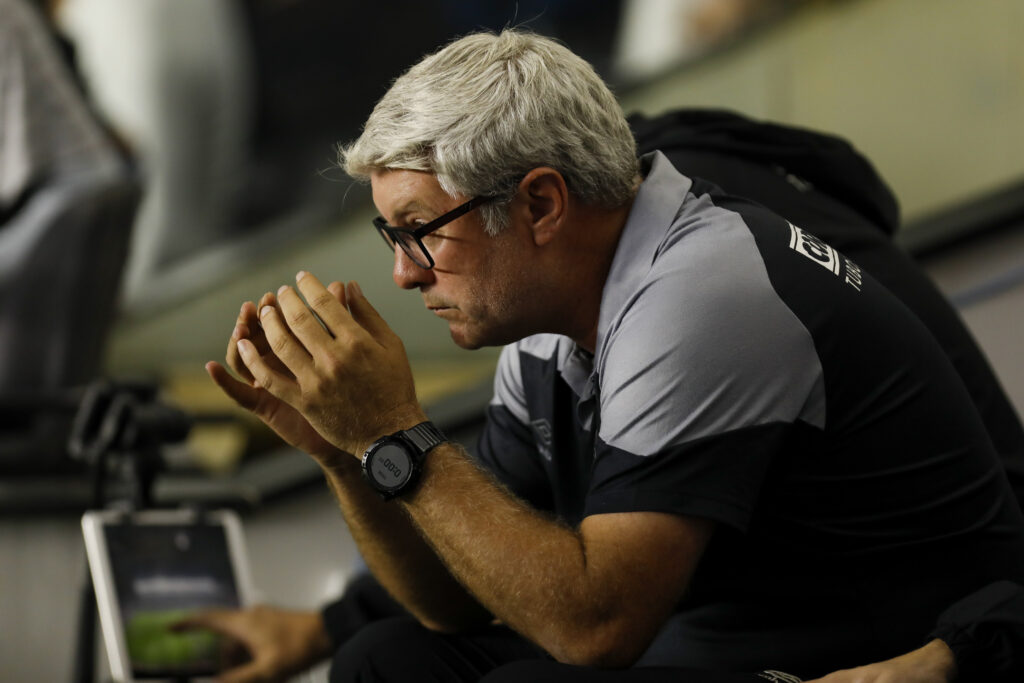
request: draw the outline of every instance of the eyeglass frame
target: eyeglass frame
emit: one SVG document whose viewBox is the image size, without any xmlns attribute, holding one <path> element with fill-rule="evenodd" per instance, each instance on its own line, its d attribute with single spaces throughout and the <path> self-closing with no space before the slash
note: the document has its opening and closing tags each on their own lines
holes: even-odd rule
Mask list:
<svg viewBox="0 0 1024 683">
<path fill-rule="evenodd" d="M 473 198 L 423 225 L 413 229 L 399 227 L 388 225 L 386 221 L 382 216 L 378 216 L 372 221 L 379 234 L 393 252 L 397 243 L 409 258 L 420 267 L 429 270 L 435 266 L 435 262 L 430 252 L 422 242 L 422 238 L 482 205 L 494 200 L 496 196 L 484 195 Z M 406 241 L 395 238 L 396 234 L 410 236 L 428 260 L 427 264 L 421 263 L 417 256 L 412 253 Z"/>
</svg>

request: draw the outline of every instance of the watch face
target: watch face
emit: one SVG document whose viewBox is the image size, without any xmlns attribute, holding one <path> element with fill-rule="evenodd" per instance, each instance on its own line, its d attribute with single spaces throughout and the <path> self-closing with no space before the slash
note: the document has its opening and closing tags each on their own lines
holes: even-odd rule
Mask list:
<svg viewBox="0 0 1024 683">
<path fill-rule="evenodd" d="M 395 489 L 403 485 L 409 478 L 412 471 L 412 463 L 409 453 L 401 446 L 387 442 L 373 452 L 368 464 L 369 473 L 376 484 L 385 489 Z"/>
</svg>

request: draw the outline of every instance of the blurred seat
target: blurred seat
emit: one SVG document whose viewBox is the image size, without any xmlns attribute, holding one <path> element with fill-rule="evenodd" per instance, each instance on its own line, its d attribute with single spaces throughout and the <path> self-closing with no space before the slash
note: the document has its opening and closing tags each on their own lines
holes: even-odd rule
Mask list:
<svg viewBox="0 0 1024 683">
<path fill-rule="evenodd" d="M 48 15 L 26 0 L 0 0 L 0 52 L 0 91 L 4 96 L 0 114 L 0 475 L 47 472 L 69 467 L 65 444 L 81 387 L 100 374 L 104 346 L 117 305 L 119 288 L 140 193 L 140 180 L 128 153 L 93 110 L 75 70 L 73 46 L 59 38 Z"/>
<path fill-rule="evenodd" d="M 46 472 L 60 466 L 78 389 L 101 374 L 104 348 L 117 308 L 119 287 L 128 251 L 133 220 L 140 197 L 140 184 L 133 171 L 125 167 L 101 174 L 84 174 L 38 191 L 11 222 L 0 228 L 0 473 Z"/>
</svg>

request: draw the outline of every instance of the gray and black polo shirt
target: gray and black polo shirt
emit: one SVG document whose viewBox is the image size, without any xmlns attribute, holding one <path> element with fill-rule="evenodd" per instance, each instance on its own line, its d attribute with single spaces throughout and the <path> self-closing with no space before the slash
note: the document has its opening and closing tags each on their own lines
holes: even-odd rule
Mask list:
<svg viewBox="0 0 1024 683">
<path fill-rule="evenodd" d="M 645 177 L 621 237 L 602 296 L 596 350 L 592 357 L 561 335 L 533 335 L 503 349 L 479 453 L 480 461 L 519 497 L 574 524 L 590 514 L 657 511 L 714 519 L 719 527 L 683 602 L 641 663 L 742 670 L 780 669 L 807 676 L 884 658 L 918 646 L 943 607 L 995 578 L 1024 578 L 1024 526 L 980 420 L 950 363 L 917 318 L 850 260 L 816 237 L 753 203 L 723 194 L 714 186 L 681 175 L 660 153 L 644 156 Z"/>
</svg>

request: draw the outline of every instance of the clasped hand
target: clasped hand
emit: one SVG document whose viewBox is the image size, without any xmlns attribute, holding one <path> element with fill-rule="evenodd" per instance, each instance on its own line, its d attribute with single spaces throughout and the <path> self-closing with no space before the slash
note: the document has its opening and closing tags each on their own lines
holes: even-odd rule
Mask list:
<svg viewBox="0 0 1024 683">
<path fill-rule="evenodd" d="M 265 422 L 289 443 L 315 456 L 325 467 L 337 463 L 339 453 L 359 454 L 381 435 L 412 426 L 425 419 L 416 398 L 412 376 L 402 343 L 353 282 L 346 286 L 334 281 L 327 288 L 311 274 L 299 272 L 296 287 L 282 286 L 276 294 L 266 293 L 256 306 L 249 302 L 243 304 L 226 353 L 226 363 L 243 381 L 236 380 L 220 365 L 212 361 L 205 368 L 224 393 Z"/>
</svg>

